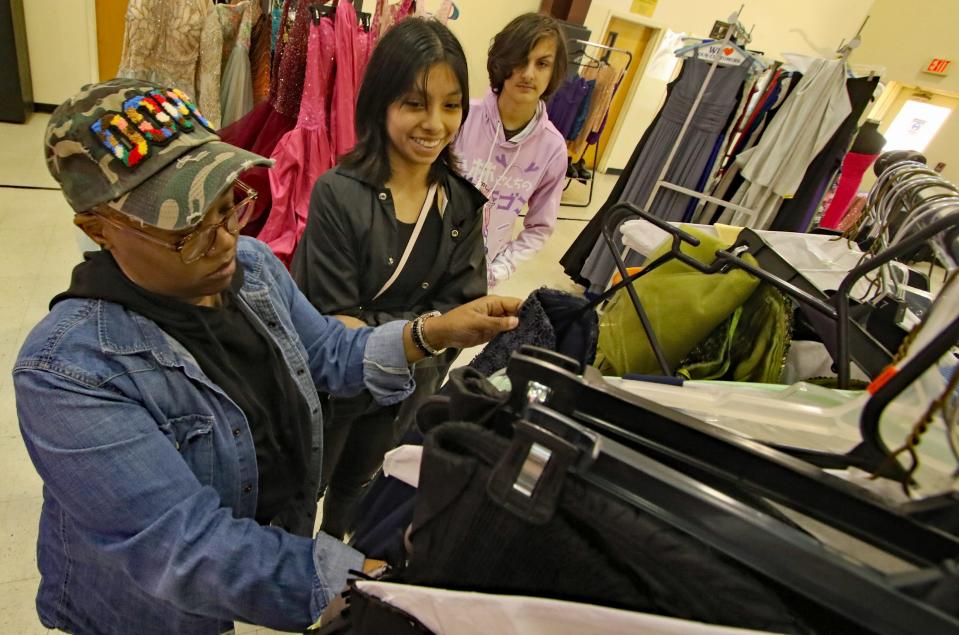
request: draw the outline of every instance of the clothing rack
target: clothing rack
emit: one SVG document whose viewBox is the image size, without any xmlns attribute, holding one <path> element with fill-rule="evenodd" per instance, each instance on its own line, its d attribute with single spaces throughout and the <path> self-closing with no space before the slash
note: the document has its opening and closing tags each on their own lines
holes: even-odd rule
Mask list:
<svg viewBox="0 0 959 635">
<path fill-rule="evenodd" d="M 740 206 L 708 195 L 704 193 L 674 184 L 666 180 L 666 176 L 679 149 L 682 141 L 693 120 L 714 73 L 719 64 L 718 57 L 712 63 L 668 155 L 656 183 L 651 190 L 643 209 L 651 209 L 653 201 L 661 188 L 669 189 L 699 200 L 714 203 L 721 206 L 752 214 L 752 210 Z M 733 35 L 744 31 L 740 25 L 739 20 L 743 7 L 729 18 L 730 25 L 724 38 L 715 42 L 716 46 L 734 44 Z"/>
<path fill-rule="evenodd" d="M 612 255 L 621 280 L 591 301 L 586 307 L 593 308 L 611 297 L 617 291 L 625 287 L 635 308 L 649 340 L 650 345 L 664 375 L 673 375 L 646 315 L 632 282 L 656 269 L 670 260 L 676 259 L 703 273 L 720 273 L 732 265 L 769 283 L 787 295 L 823 315 L 835 319 L 837 313 L 834 306 L 798 287 L 742 260 L 738 255 L 743 249 L 738 246 L 729 251 L 720 250 L 714 263 L 708 266 L 682 252 L 680 248 L 682 243 L 694 246 L 701 244 L 698 239 L 666 221 L 650 214 L 627 202 L 621 202 L 610 208 L 602 228 L 603 238 Z M 671 249 L 638 272 L 630 274 L 614 238 L 614 230 L 630 215 L 645 220 L 672 236 Z"/>
<path fill-rule="evenodd" d="M 623 69 L 624 77 L 633 60 L 633 55 L 630 51 L 616 47 L 611 44 L 604 44 L 580 39 L 570 40 L 575 43 L 584 45 L 584 49 L 573 54 L 579 58 L 578 65 L 583 66 L 582 58 L 586 56 L 586 47 L 592 47 L 607 51 L 602 61 L 607 63 L 610 53 L 620 53 L 626 55 L 626 64 Z M 561 203 L 561 206 L 584 208 L 589 206 L 592 200 L 595 180 L 595 174 L 598 164 L 601 138 L 597 140 L 593 147 L 593 171 L 589 178 L 589 187 L 587 201 L 583 203 Z M 568 188 L 573 180 L 583 180 L 568 176 L 564 191 Z M 608 107 L 604 117 L 608 116 Z M 584 151 L 583 158 L 589 149 Z M 615 89 L 612 96 L 615 97 L 616 91 Z"/>
<path fill-rule="evenodd" d="M 575 39 L 574 42 L 582 45 L 602 49 L 611 52 L 617 52 L 622 53 L 628 56 L 628 61 L 627 65 L 623 70 L 627 69 L 632 60 L 632 54 L 630 51 L 610 45 L 602 44 L 591 41 L 579 39 Z M 581 51 L 578 55 L 583 55 L 586 51 Z M 609 58 L 604 56 L 604 61 Z"/>
<path fill-rule="evenodd" d="M 772 285 L 802 305 L 835 322 L 837 349 L 836 361 L 839 388 L 848 388 L 850 376 L 850 341 L 849 301 L 853 287 L 863 277 L 894 260 L 912 252 L 919 246 L 931 240 L 946 252 L 948 264 L 959 263 L 959 194 L 952 199 L 952 208 L 948 208 L 942 196 L 932 199 L 934 215 L 920 216 L 922 209 L 916 208 L 915 215 L 922 226 L 913 233 L 869 259 L 848 273 L 841 284 L 836 300 L 829 302 L 792 283 L 744 261 L 737 256 L 749 245 L 742 237 L 730 250 L 720 250 L 713 265 L 707 266 L 680 251 L 681 242 L 697 247 L 699 240 L 679 228 L 628 203 L 620 203 L 611 208 L 603 228 L 603 237 L 614 259 L 621 280 L 591 301 L 585 308 L 594 308 L 609 299 L 618 291 L 625 288 L 649 337 L 651 347 L 664 374 L 671 375 L 671 371 L 652 330 L 632 283 L 672 259 L 677 259 L 703 273 L 718 273 L 732 266 L 743 270 Z M 614 239 L 614 231 L 623 221 L 632 216 L 646 220 L 671 236 L 673 242 L 671 250 L 636 273 L 629 273 Z M 891 195 L 896 196 L 901 190 L 893 189 Z"/>
<path fill-rule="evenodd" d="M 549 542 L 563 540 L 566 534 L 544 529 L 558 517 L 563 519 L 570 483 L 576 482 L 577 499 L 607 501 L 644 517 L 712 549 L 774 590 L 789 613 L 800 618 L 792 632 L 865 632 L 886 635 L 909 633 L 959 633 L 959 620 L 930 589 L 947 590 L 959 572 L 953 559 L 959 551 L 959 537 L 913 505 L 881 501 L 860 487 L 754 439 L 702 421 L 682 411 L 626 391 L 603 378 L 596 369 L 555 352 L 526 345 L 512 354 L 505 371 L 511 388 L 494 396 L 486 387 L 460 388 L 430 404 L 423 454 L 427 458 L 437 449 L 468 458 L 471 465 L 484 470 L 478 495 L 494 514 L 508 513 L 523 535 Z M 469 565 L 452 573 L 428 574 L 404 581 L 402 569 L 394 581 L 485 593 L 508 581 L 501 570 L 492 576 L 462 577 Z M 423 504 L 435 509 L 431 484 L 442 483 L 451 472 L 436 473 L 424 459 L 419 486 Z M 474 423 L 471 435 L 460 422 L 448 437 L 454 395 L 469 398 L 475 406 L 465 421 Z M 872 557 L 849 537 L 909 566 L 905 573 L 872 566 Z M 473 554 L 472 540 L 488 545 L 488 529 L 473 524 L 457 534 L 457 543 Z M 469 441 L 500 435 L 495 452 L 473 453 Z M 499 590 L 509 594 L 551 597 L 552 588 L 531 589 Z M 607 530 L 598 522 L 582 530 L 598 545 Z M 664 588 L 691 574 L 685 567 L 667 571 Z M 614 528 L 631 535 L 628 513 L 615 512 L 625 521 Z M 947 514 L 957 511 L 954 498 L 937 508 Z M 830 531 L 818 532 L 807 519 L 823 522 Z M 648 580 L 657 581 L 658 571 L 644 565 Z M 601 518 L 606 504 L 588 508 Z M 516 550 L 517 542 L 511 532 L 507 551 Z M 670 616 L 669 605 L 665 602 L 654 605 Z M 330 624 L 323 633 L 343 632 Z"/>
<path fill-rule="evenodd" d="M 719 64 L 717 59 L 710 68 L 705 80 L 675 141 L 661 172 L 660 177 L 648 196 L 644 209 L 651 209 L 653 201 L 660 188 L 664 188 L 678 192 L 698 201 L 697 205 L 712 203 L 718 206 L 747 214 L 751 220 L 756 216 L 756 211 L 732 202 L 668 182 L 666 176 L 688 127 L 695 115 L 715 68 Z M 837 50 L 838 56 L 843 60 L 847 59 L 850 53 L 861 44 L 861 32 L 869 19 L 867 15 L 856 33 L 849 41 L 843 40 Z M 741 10 L 730 18 L 731 25 L 725 38 L 719 43 L 731 43 L 733 34 L 738 30 L 734 28 L 738 24 L 738 20 Z"/>
<path fill-rule="evenodd" d="M 837 308 L 841 319 L 849 313 L 849 290 L 856 281 L 882 266 L 879 281 L 887 294 L 895 291 L 888 288 L 893 279 L 884 268 L 891 259 L 914 254 L 917 248 L 931 240 L 935 256 L 949 268 L 959 267 L 959 189 L 923 164 L 911 161 L 903 161 L 890 166 L 882 173 L 870 192 L 863 218 L 870 226 L 862 228 L 858 233 L 862 239 L 874 241 L 874 250 L 882 252 L 852 271 L 839 289 Z M 842 336 L 848 327 L 848 321 L 840 319 L 838 335 L 838 369 L 841 386 L 849 377 L 848 338 Z"/>
<path fill-rule="evenodd" d="M 672 190 L 698 200 L 712 203 L 739 211 L 754 214 L 752 210 L 724 200 L 667 181 L 666 177 L 679 150 L 682 142 L 695 116 L 716 69 L 720 65 L 718 56 L 712 62 L 679 132 L 675 138 L 657 179 L 641 209 L 649 210 L 661 188 Z M 728 25 L 725 36 L 722 40 L 710 41 L 709 45 L 718 47 L 731 46 L 748 56 L 748 52 L 741 48 L 734 38 L 746 33 L 739 20 L 743 10 L 743 6 L 728 18 Z M 745 39 L 750 39 L 752 30 L 750 29 Z M 626 252 L 623 248 L 621 258 L 625 257 Z"/>
</svg>

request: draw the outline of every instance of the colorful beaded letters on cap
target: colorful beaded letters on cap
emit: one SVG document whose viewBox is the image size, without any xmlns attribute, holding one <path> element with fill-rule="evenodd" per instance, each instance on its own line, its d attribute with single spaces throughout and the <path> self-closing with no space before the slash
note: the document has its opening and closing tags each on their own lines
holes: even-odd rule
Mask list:
<svg viewBox="0 0 959 635">
<path fill-rule="evenodd" d="M 165 112 L 155 99 L 144 95 L 139 95 L 125 101 L 121 109 L 127 120 L 133 123 L 148 140 L 153 143 L 163 143 L 171 138 L 176 133 L 177 128 L 169 114 Z"/>
<path fill-rule="evenodd" d="M 126 166 L 132 168 L 140 164 L 150 153 L 151 145 L 162 145 L 178 137 L 181 132 L 192 132 L 195 127 L 194 120 L 213 133 L 212 127 L 193 102 L 179 89 L 174 88 L 167 90 L 153 90 L 126 100 L 122 107 L 122 112 L 107 112 L 91 124 L 91 129 L 105 148 Z"/>
<path fill-rule="evenodd" d="M 126 119 L 118 113 L 106 113 L 93 123 L 91 128 L 97 135 L 102 143 L 115 157 L 119 159 L 128 167 L 132 167 L 138 164 L 149 151 L 149 147 L 146 140 L 138 130 L 130 125 Z"/>
</svg>

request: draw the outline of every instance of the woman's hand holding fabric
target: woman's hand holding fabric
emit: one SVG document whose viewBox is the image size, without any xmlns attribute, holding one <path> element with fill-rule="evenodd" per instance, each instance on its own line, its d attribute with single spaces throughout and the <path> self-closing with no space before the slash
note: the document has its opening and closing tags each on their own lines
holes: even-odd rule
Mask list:
<svg viewBox="0 0 959 635">
<path fill-rule="evenodd" d="M 459 306 L 440 316 L 429 319 L 424 324 L 424 337 L 433 348 L 467 348 L 485 343 L 501 332 L 514 329 L 518 324 L 517 316 L 522 302 L 521 299 L 496 296 L 485 296 Z"/>
<path fill-rule="evenodd" d="M 427 319 L 423 324 L 423 337 L 433 349 L 455 348 L 467 348 L 486 343 L 498 334 L 516 328 L 519 322 L 517 316 L 522 301 L 517 298 L 494 296 L 485 296 L 459 306 L 442 315 Z M 410 324 L 404 331 L 404 343 L 409 363 L 415 363 L 425 356 L 413 343 Z"/>
</svg>

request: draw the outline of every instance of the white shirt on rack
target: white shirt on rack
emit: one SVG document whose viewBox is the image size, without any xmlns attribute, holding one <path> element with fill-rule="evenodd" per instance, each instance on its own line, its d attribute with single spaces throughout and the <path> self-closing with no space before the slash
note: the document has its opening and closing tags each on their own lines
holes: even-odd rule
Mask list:
<svg viewBox="0 0 959 635">
<path fill-rule="evenodd" d="M 734 196 L 733 202 L 754 211 L 755 217 L 740 211 L 733 213 L 730 218 L 723 217 L 720 222 L 759 228 L 768 226 L 783 200 L 794 195 L 813 159 L 823 148 L 841 124 L 852 111 L 846 88 L 845 62 L 841 60 L 829 60 L 815 59 L 810 65 L 799 84 L 778 112 L 756 146 L 740 153 L 737 162 L 741 167 L 741 174 L 747 181 Z"/>
</svg>

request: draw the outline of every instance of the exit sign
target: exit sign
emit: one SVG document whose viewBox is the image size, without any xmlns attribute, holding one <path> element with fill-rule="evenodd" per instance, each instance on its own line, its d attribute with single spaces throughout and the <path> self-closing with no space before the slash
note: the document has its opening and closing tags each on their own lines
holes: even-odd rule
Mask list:
<svg viewBox="0 0 959 635">
<path fill-rule="evenodd" d="M 937 75 L 945 76 L 952 61 L 944 59 L 934 58 L 924 70 L 924 72 Z"/>
</svg>

